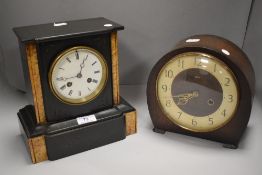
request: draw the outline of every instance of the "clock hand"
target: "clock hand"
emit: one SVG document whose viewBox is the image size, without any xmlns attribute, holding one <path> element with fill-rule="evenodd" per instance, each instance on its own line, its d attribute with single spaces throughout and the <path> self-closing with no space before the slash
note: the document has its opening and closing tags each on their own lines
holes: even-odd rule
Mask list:
<svg viewBox="0 0 262 175">
<path fill-rule="evenodd" d="M 199 95 L 198 91 L 192 91 L 194 92 L 185 93 L 174 96 L 173 97 L 178 100 L 177 105 L 184 105 L 188 103 L 188 101 L 199 96 Z"/>
<path fill-rule="evenodd" d="M 65 81 L 69 79 L 71 79 L 76 77 L 78 76 L 71 76 L 73 77 L 65 78 Z"/>
<path fill-rule="evenodd" d="M 82 72 L 81 74 L 83 67 L 84 69 L 85 63 L 86 59 L 87 61 L 88 54 L 83 60 L 81 64 L 80 65 L 80 72 L 75 76 L 70 77 L 66 78 L 62 77 L 58 78 L 57 81 L 67 81 L 68 79 L 77 78 L 75 77 L 80 78 L 82 77 Z"/>
<path fill-rule="evenodd" d="M 66 80 L 71 79 L 76 77 L 78 76 L 74 76 L 66 78 L 62 77 L 58 78 L 57 81 L 68 81 Z"/>
<path fill-rule="evenodd" d="M 84 64 L 87 59 L 88 55 L 88 53 L 86 57 L 85 57 L 80 65 L 80 72 L 78 73 L 79 77 L 81 75 L 82 77 L 82 74 L 81 74 L 83 67 L 84 69 L 85 64 Z"/>
</svg>

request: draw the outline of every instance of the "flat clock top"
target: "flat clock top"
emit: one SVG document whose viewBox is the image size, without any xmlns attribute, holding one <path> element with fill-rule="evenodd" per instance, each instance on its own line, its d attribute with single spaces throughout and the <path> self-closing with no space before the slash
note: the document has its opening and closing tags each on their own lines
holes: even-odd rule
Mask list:
<svg viewBox="0 0 262 175">
<path fill-rule="evenodd" d="M 123 30 L 124 28 L 123 26 L 105 18 L 101 17 L 99 18 L 94 18 L 79 20 L 70 21 L 53 23 L 34 25 L 30 26 L 18 27 L 13 29 L 18 38 L 23 42 L 34 41 L 42 41 L 53 40 L 59 38 L 65 38 L 75 36 L 93 35 L 98 34 L 105 33 L 109 33 L 113 31 L 119 30 Z"/>
</svg>

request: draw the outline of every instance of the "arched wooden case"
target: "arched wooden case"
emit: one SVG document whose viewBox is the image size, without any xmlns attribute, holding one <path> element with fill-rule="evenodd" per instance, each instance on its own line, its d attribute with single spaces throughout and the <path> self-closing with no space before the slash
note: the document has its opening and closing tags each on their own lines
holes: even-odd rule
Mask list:
<svg viewBox="0 0 262 175">
<path fill-rule="evenodd" d="M 203 138 L 224 143 L 227 146 L 233 148 L 237 148 L 242 135 L 247 126 L 250 116 L 252 105 L 255 89 L 255 77 L 253 68 L 246 54 L 237 46 L 233 43 L 221 37 L 210 35 L 197 35 L 185 39 L 179 42 L 176 46 L 174 50 L 168 53 L 159 60 L 153 68 L 150 74 L 147 85 L 147 100 L 149 112 L 154 126 L 154 131 L 162 133 L 168 131 Z M 239 103 L 236 111 L 232 119 L 227 124 L 222 127 L 210 132 L 193 132 L 178 126 L 169 120 L 161 110 L 156 95 L 156 85 L 157 77 L 164 64 L 177 55 L 182 53 L 186 53 L 188 52 L 199 52 L 209 54 L 221 60 L 231 69 L 237 80 L 239 93 Z M 229 51 L 230 55 L 223 53 L 222 49 Z"/>
</svg>

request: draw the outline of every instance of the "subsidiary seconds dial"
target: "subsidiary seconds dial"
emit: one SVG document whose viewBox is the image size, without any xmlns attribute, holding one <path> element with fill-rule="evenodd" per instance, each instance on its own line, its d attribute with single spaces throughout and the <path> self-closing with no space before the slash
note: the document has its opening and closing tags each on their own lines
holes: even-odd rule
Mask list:
<svg viewBox="0 0 262 175">
<path fill-rule="evenodd" d="M 98 96 L 103 89 L 105 85 L 107 78 L 107 66 L 103 57 L 99 52 L 91 48 L 83 46 L 74 47 L 64 51 L 56 58 L 51 67 L 49 74 L 49 80 L 50 86 L 55 96 L 62 101 L 66 103 L 75 104 L 81 104 L 86 103 Z"/>
</svg>

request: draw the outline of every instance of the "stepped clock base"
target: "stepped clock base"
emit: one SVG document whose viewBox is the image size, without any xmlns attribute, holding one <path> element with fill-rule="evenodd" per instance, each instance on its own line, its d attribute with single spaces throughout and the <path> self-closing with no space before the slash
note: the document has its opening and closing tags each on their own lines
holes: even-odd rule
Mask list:
<svg viewBox="0 0 262 175">
<path fill-rule="evenodd" d="M 122 98 L 121 103 L 113 108 L 98 112 L 92 115 L 87 116 L 54 123 L 47 123 L 43 125 L 37 125 L 35 119 L 35 113 L 33 105 L 29 105 L 18 111 L 18 115 L 21 132 L 26 144 L 33 163 L 36 163 L 47 160 L 55 160 L 95 148 L 118 141 L 125 139 L 126 136 L 136 133 L 137 129 L 137 123 L 136 110 Z"/>
</svg>

